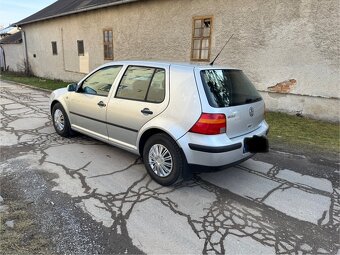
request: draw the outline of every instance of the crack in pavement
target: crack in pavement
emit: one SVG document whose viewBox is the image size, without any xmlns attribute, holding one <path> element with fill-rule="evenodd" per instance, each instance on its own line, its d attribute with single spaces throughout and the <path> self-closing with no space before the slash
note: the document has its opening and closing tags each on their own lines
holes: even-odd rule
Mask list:
<svg viewBox="0 0 340 255">
<path fill-rule="evenodd" d="M 264 196 L 262 197 L 264 198 L 258 198 L 254 199 L 257 200 L 261 202 L 263 202 L 273 193 L 278 190 L 283 190 L 289 188 L 293 187 L 291 186 L 293 185 L 287 185 L 287 182 L 285 182 L 281 184 L 277 187 L 271 190 Z M 284 187 L 285 186 L 287 187 Z"/>
<path fill-rule="evenodd" d="M 88 177 L 89 179 L 94 178 L 95 178 L 113 175 L 119 173 L 123 172 L 130 169 L 131 167 L 141 164 L 143 164 L 140 157 L 138 157 L 133 163 L 124 168 L 120 170 L 116 170 L 109 173 L 105 174 L 96 175 Z"/>
<path fill-rule="evenodd" d="M 206 235 L 211 236 L 217 231 L 220 235 L 220 241 L 218 245 L 210 240 L 202 253 L 212 251 L 218 253 L 224 253 L 225 249 L 223 246 L 223 239 L 227 233 L 244 237 L 248 236 L 265 245 L 274 246 L 276 254 L 298 253 L 298 251 L 307 252 L 301 246 L 306 245 L 311 247 L 310 253 L 320 253 L 319 249 L 323 249 L 330 253 L 336 253 L 339 245 L 336 230 L 333 229 L 329 234 L 327 226 L 317 226 L 311 223 L 303 222 L 309 228 L 300 229 L 301 221 L 298 220 L 263 204 L 259 201 L 242 198 L 233 193 L 200 179 L 209 191 L 213 188 L 213 192 L 217 195 L 217 199 L 209 210 L 204 224 L 211 227 L 203 229 Z M 322 247 L 316 245 L 314 241 L 317 238 L 323 238 Z M 286 225 L 280 224 L 283 218 Z M 328 250 L 329 245 L 333 248 Z M 241 202 L 241 206 L 236 204 Z M 319 234 L 315 238 L 315 233 Z M 330 245 L 333 241 L 335 245 Z"/>
<path fill-rule="evenodd" d="M 289 187 L 293 187 L 301 190 L 307 193 L 316 194 L 317 194 L 330 197 L 331 193 L 309 186 L 301 184 L 294 183 L 277 177 L 276 176 L 269 176 L 265 174 L 254 170 L 244 166 L 240 165 L 234 167 L 237 168 L 241 170 L 246 171 L 253 174 L 269 180 L 272 180 L 279 183 L 289 185 Z"/>
</svg>

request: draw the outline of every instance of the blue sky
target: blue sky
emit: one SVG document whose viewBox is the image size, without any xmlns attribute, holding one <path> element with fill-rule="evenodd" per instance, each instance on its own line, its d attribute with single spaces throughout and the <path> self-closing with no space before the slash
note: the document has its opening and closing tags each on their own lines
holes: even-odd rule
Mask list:
<svg viewBox="0 0 340 255">
<path fill-rule="evenodd" d="M 58 1 L 56 0 L 30 0 L 32 1 L 24 0 L 0 0 L 0 25 L 6 27 L 10 24 L 21 20 L 27 17 L 44 8 L 52 3 Z"/>
</svg>

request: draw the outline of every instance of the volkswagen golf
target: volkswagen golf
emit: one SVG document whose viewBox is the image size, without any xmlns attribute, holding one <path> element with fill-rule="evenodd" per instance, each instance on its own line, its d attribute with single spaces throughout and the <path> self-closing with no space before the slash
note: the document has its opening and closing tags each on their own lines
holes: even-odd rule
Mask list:
<svg viewBox="0 0 340 255">
<path fill-rule="evenodd" d="M 251 82 L 241 70 L 233 68 L 161 62 L 133 61 L 110 62 L 97 68 L 78 82 L 52 92 L 50 99 L 50 108 L 54 127 L 59 136 L 70 137 L 76 131 L 141 156 L 147 171 L 154 180 L 162 185 L 170 185 L 196 166 L 219 168 L 239 163 L 251 157 L 257 152 L 268 152 L 268 141 L 266 137 L 269 128 L 264 118 L 265 103 Z"/>
</svg>

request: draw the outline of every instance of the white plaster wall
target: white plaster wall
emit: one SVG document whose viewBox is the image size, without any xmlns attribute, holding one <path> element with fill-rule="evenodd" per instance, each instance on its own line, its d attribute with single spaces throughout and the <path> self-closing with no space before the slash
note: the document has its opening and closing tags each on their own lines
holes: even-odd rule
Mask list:
<svg viewBox="0 0 340 255">
<path fill-rule="evenodd" d="M 25 56 L 23 43 L 19 43 L 21 44 L 3 44 L 2 46 L 4 50 L 5 53 L 6 67 L 9 71 L 20 72 L 24 72 L 25 70 Z"/>
<path fill-rule="evenodd" d="M 300 114 L 307 117 L 330 121 L 335 122 L 339 122 L 340 108 L 340 99 L 330 98 L 314 97 L 289 94 L 272 93 L 264 92 L 260 92 L 266 104 L 266 109 L 269 110 L 289 113 L 290 114 Z"/>
<path fill-rule="evenodd" d="M 106 62 L 103 55 L 103 29 L 112 27 L 114 38 L 114 60 L 131 59 L 168 60 L 190 62 L 190 56 L 192 29 L 192 16 L 213 15 L 212 56 L 216 55 L 230 35 L 234 34 L 233 38 L 215 63 L 219 65 L 227 65 L 242 68 L 254 82 L 258 90 L 264 92 L 268 110 L 278 110 L 292 113 L 300 112 L 316 118 L 339 121 L 339 98 L 340 64 L 339 60 L 340 2 L 336 0 L 241 0 L 145 0 L 135 3 L 127 4 L 50 20 L 24 26 L 27 36 L 27 44 L 30 64 L 34 73 L 39 76 L 69 80 L 77 80 L 83 77 L 84 73 Z M 294 79 L 298 82 L 289 95 L 274 96 L 266 93 L 268 87 L 289 79 Z M 77 40 L 84 40 L 85 56 L 77 56 Z M 58 41 L 58 56 L 52 56 L 51 41 Z M 307 101 L 306 96 L 312 98 Z"/>
</svg>

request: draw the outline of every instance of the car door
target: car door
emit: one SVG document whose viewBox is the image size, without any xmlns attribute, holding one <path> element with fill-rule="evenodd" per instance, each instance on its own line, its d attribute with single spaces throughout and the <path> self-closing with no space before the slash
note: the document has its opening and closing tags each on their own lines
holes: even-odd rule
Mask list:
<svg viewBox="0 0 340 255">
<path fill-rule="evenodd" d="M 99 139 L 107 140 L 108 136 L 106 124 L 106 112 L 109 94 L 113 83 L 122 67 L 123 66 L 108 66 L 97 70 L 83 80 L 78 89 L 77 92 L 70 94 L 69 104 L 68 104 L 72 126 L 74 129 Z"/>
<path fill-rule="evenodd" d="M 128 149 L 135 149 L 138 132 L 142 126 L 165 110 L 169 101 L 168 88 L 169 66 L 164 67 L 128 66 L 115 92 L 112 96 L 107 108 L 107 116 L 109 140 Z"/>
</svg>

